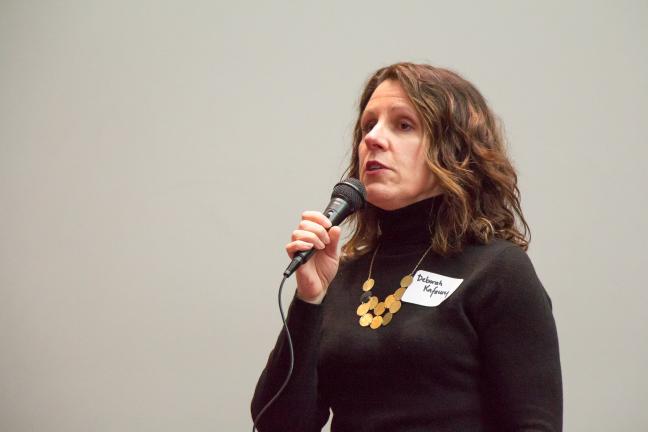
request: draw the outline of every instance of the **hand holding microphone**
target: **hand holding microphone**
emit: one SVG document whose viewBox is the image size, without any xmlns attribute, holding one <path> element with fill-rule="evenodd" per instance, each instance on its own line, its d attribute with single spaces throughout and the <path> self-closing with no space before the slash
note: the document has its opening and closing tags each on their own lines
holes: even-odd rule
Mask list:
<svg viewBox="0 0 648 432">
<path fill-rule="evenodd" d="M 280 388 L 258 413 L 254 419 L 253 432 L 261 417 L 279 396 L 286 387 L 292 375 L 295 357 L 290 333 L 281 303 L 282 289 L 285 281 L 293 272 L 297 271 L 297 296 L 304 301 L 317 304 L 321 303 L 331 282 L 337 273 L 339 262 L 339 254 L 337 248 L 342 230 L 338 226 L 349 215 L 365 206 L 366 198 L 366 192 L 363 184 L 355 178 L 349 178 L 335 185 L 329 204 L 323 213 L 315 211 L 307 211 L 302 214 L 302 219 L 297 230 L 293 232 L 291 242 L 286 245 L 286 250 L 292 261 L 283 273 L 283 279 L 280 285 L 278 295 L 279 307 L 289 347 L 290 361 L 288 374 Z"/>
<path fill-rule="evenodd" d="M 342 230 L 337 226 L 349 215 L 365 206 L 366 196 L 364 185 L 358 179 L 350 178 L 335 185 L 329 204 L 323 213 L 316 211 L 307 211 L 302 214 L 302 219 L 297 230 L 293 231 L 291 241 L 286 246 L 286 251 L 292 261 L 284 273 L 284 277 L 288 277 L 297 269 L 297 296 L 307 302 L 319 304 L 325 296 L 327 288 L 337 272 L 340 258 L 338 250 L 338 245 Z"/>
</svg>

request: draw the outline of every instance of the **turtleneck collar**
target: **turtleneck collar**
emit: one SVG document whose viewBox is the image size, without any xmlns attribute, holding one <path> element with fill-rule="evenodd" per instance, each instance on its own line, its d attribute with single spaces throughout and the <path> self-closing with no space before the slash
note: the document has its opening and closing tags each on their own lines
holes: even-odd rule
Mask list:
<svg viewBox="0 0 648 432">
<path fill-rule="evenodd" d="M 441 194 L 434 197 L 428 198 L 398 209 L 389 211 L 374 206 L 379 223 L 381 233 L 379 240 L 381 247 L 386 246 L 390 246 L 429 245 L 431 237 L 429 223 L 434 206 L 440 201 Z"/>
</svg>

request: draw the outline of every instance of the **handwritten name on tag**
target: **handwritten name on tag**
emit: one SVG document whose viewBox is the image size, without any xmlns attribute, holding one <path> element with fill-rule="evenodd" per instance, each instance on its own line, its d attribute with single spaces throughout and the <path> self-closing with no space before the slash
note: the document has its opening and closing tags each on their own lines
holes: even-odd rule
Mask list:
<svg viewBox="0 0 648 432">
<path fill-rule="evenodd" d="M 415 274 L 412 282 L 403 295 L 401 300 L 410 303 L 431 307 L 437 306 L 450 296 L 460 285 L 464 279 L 458 279 L 430 272 L 419 270 Z"/>
</svg>

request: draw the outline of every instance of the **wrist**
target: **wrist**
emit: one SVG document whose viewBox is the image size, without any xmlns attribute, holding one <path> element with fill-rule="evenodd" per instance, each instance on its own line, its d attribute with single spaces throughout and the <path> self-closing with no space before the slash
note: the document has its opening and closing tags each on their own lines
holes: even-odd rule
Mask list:
<svg viewBox="0 0 648 432">
<path fill-rule="evenodd" d="M 327 293 L 323 292 L 317 296 L 309 298 L 304 296 L 297 289 L 296 296 L 296 297 L 303 301 L 304 302 L 311 304 L 317 305 L 321 304 L 326 294 Z"/>
</svg>

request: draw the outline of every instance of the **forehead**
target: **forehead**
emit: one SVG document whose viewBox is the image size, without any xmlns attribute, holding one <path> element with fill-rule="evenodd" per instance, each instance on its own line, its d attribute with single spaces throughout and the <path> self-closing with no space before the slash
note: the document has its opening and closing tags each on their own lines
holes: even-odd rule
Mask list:
<svg viewBox="0 0 648 432">
<path fill-rule="evenodd" d="M 365 108 L 364 112 L 371 111 L 376 108 L 383 107 L 401 106 L 414 109 L 407 94 L 400 83 L 394 80 L 386 80 L 381 83 L 372 94 Z"/>
</svg>

